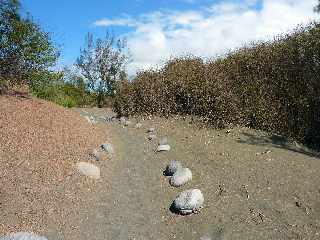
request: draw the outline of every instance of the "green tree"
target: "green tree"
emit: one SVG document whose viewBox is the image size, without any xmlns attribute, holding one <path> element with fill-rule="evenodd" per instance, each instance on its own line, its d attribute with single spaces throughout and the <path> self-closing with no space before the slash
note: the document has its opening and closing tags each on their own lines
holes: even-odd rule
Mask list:
<svg viewBox="0 0 320 240">
<path fill-rule="evenodd" d="M 0 0 L 0 79 L 4 80 L 10 84 L 21 84 L 23 83 L 30 84 L 33 77 L 34 76 L 43 71 L 47 72 L 49 68 L 55 64 L 59 54 L 48 33 L 43 31 L 38 24 L 34 23 L 31 16 L 23 18 L 20 13 L 20 4 L 18 0 Z"/>
<path fill-rule="evenodd" d="M 85 48 L 80 50 L 80 55 L 76 62 L 76 65 L 87 81 L 89 88 L 97 94 L 97 103 L 100 108 L 103 104 L 105 96 L 112 96 L 115 94 L 116 82 L 122 77 L 125 70 L 125 66 L 128 60 L 128 55 L 126 49 L 126 44 L 125 40 L 117 39 L 112 35 L 108 33 L 104 39 L 99 38 L 95 41 L 92 34 L 88 33 L 85 39 Z"/>
</svg>

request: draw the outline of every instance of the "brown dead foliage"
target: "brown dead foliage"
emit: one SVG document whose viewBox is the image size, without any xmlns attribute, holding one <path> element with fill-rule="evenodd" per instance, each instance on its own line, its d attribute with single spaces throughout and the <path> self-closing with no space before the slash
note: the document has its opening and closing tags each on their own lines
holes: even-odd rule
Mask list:
<svg viewBox="0 0 320 240">
<path fill-rule="evenodd" d="M 152 114 L 168 115 L 173 114 L 192 115 L 202 117 L 215 126 L 222 127 L 230 124 L 247 126 L 277 133 L 308 143 L 315 147 L 319 147 L 320 137 L 320 97 L 320 26 L 317 22 L 306 26 L 297 28 L 292 33 L 281 36 L 269 42 L 255 43 L 232 52 L 223 57 L 204 62 L 201 58 L 193 57 L 178 58 L 171 60 L 160 70 L 151 70 L 138 73 L 136 78 L 132 82 L 122 83 L 119 88 L 118 95 L 115 102 L 115 110 L 119 115 Z"/>
</svg>

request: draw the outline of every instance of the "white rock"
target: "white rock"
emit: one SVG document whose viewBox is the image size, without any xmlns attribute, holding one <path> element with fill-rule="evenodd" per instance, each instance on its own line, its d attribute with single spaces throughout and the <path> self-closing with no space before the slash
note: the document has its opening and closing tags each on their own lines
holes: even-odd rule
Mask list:
<svg viewBox="0 0 320 240">
<path fill-rule="evenodd" d="M 82 174 L 91 178 L 95 179 L 99 179 L 100 177 L 100 169 L 96 166 L 90 163 L 84 162 L 80 162 L 76 164 L 78 171 Z"/>
<path fill-rule="evenodd" d="M 155 132 L 155 128 L 152 127 L 147 130 L 148 133 L 152 133 Z"/>
<path fill-rule="evenodd" d="M 183 215 L 188 214 L 195 213 L 201 210 L 203 206 L 204 200 L 204 199 L 203 195 L 199 189 L 191 189 L 184 191 L 179 194 L 179 195 L 174 201 L 172 206 L 174 210 Z"/>
<path fill-rule="evenodd" d="M 165 175 L 170 176 L 172 176 L 178 169 L 182 168 L 182 164 L 178 161 L 174 160 L 172 160 L 169 165 L 168 164 L 165 171 Z"/>
<path fill-rule="evenodd" d="M 167 137 L 162 137 L 159 141 L 159 145 L 167 145 L 168 144 L 168 140 Z"/>
<path fill-rule="evenodd" d="M 170 149 L 170 145 L 166 144 L 167 145 L 159 145 L 157 149 L 158 152 L 165 151 L 170 151 L 171 147 Z"/>
<path fill-rule="evenodd" d="M 113 155 L 114 154 L 114 150 L 111 144 L 107 142 L 107 143 L 102 144 L 101 147 L 102 149 L 110 155 Z"/>
<path fill-rule="evenodd" d="M 47 240 L 47 238 L 42 236 L 39 236 L 33 233 L 23 232 L 18 232 L 16 233 L 12 233 L 5 236 L 0 237 L 0 240 Z"/>
<path fill-rule="evenodd" d="M 173 175 L 170 179 L 170 185 L 175 187 L 179 187 L 183 185 L 192 180 L 192 173 L 190 169 L 188 168 L 179 168 Z"/>
</svg>

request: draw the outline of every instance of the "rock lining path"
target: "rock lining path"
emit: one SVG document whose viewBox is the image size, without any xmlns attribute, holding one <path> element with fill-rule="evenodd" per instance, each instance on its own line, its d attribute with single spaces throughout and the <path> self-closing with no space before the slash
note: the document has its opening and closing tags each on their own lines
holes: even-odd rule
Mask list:
<svg viewBox="0 0 320 240">
<path fill-rule="evenodd" d="M 138 240 L 151 239 L 199 239 L 203 237 L 220 240 L 239 239 L 316 239 L 320 231 L 319 185 L 320 179 L 319 175 L 320 165 L 318 159 L 268 144 L 264 145 L 251 145 L 247 139 L 243 143 L 241 137 L 252 133 L 263 140 L 263 136 L 248 130 L 233 130 L 227 134 L 222 131 L 200 130 L 189 128 L 185 122 L 181 125 L 168 121 L 157 125 L 150 121 L 142 122 L 141 129 L 135 129 L 134 120 L 132 126 L 124 127 L 116 122 L 105 123 L 107 141 L 113 144 L 115 154 L 113 158 L 101 161 L 101 178 L 90 192 L 92 198 L 74 218 L 79 224 L 78 231 L 81 235 L 73 236 L 70 232 L 67 238 L 62 232 L 59 239 L 77 240 L 88 239 L 134 239 Z M 190 216 L 179 216 L 170 212 L 169 207 L 180 192 L 191 188 L 199 188 L 203 192 L 206 202 L 202 213 Z M 168 180 L 162 173 L 166 166 L 174 159 L 181 161 L 183 165 L 190 167 L 195 174 L 193 181 L 178 189 L 170 186 Z M 158 141 L 149 141 L 146 131 L 149 126 L 156 126 L 158 136 L 170 136 L 171 152 L 156 153 Z M 260 152 L 265 152 L 267 147 L 272 153 L 256 155 Z M 50 240 L 56 235 L 43 234 Z"/>
</svg>

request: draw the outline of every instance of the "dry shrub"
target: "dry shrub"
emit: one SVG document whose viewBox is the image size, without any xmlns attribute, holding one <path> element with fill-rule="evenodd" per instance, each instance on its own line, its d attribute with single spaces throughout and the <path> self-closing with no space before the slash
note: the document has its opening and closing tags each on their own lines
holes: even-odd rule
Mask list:
<svg viewBox="0 0 320 240">
<path fill-rule="evenodd" d="M 130 83 L 121 84 L 115 104 L 117 106 L 116 111 L 120 114 L 159 114 L 163 115 L 178 114 L 188 114 L 207 118 L 214 126 L 223 127 L 227 124 L 238 124 L 269 131 L 307 142 L 314 146 L 320 143 L 320 97 L 320 24 L 313 23 L 307 26 L 297 28 L 291 33 L 278 37 L 272 41 L 252 44 L 229 53 L 224 57 L 205 62 L 200 58 L 190 56 L 171 60 L 159 71 L 151 70 L 138 73 L 136 78 Z"/>
</svg>

